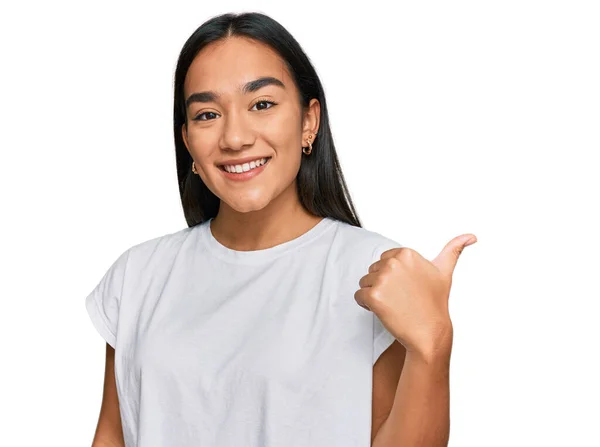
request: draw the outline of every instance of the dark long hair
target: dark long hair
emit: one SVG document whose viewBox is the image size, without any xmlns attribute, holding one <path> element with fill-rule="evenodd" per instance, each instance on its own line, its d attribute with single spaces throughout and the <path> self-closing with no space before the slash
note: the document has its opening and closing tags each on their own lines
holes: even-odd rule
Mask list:
<svg viewBox="0 0 600 447">
<path fill-rule="evenodd" d="M 187 121 L 184 93 L 184 83 L 188 69 L 198 52 L 207 45 L 230 36 L 239 36 L 253 39 L 268 45 L 283 58 L 300 94 L 300 100 L 304 111 L 313 97 L 320 101 L 320 125 L 311 156 L 303 156 L 297 177 L 297 190 L 300 202 L 312 214 L 322 217 L 330 217 L 360 227 L 360 223 L 345 182 L 335 148 L 330 127 L 324 91 L 316 71 L 297 41 L 281 24 L 263 13 L 248 12 L 239 14 L 229 13 L 211 18 L 194 31 L 185 43 L 178 58 L 174 79 L 174 134 L 178 182 L 182 205 L 188 226 L 192 227 L 216 216 L 219 209 L 220 199 L 208 189 L 200 177 L 191 171 L 192 159 L 183 141 L 182 127 Z"/>
</svg>

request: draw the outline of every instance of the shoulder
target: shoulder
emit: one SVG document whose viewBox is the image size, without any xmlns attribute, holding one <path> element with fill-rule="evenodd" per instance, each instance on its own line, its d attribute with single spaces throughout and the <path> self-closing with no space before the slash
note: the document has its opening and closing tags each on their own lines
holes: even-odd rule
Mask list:
<svg viewBox="0 0 600 447">
<path fill-rule="evenodd" d="M 134 244 L 127 249 L 130 258 L 137 259 L 145 259 L 156 256 L 165 255 L 173 252 L 177 252 L 188 237 L 194 232 L 199 229 L 199 225 L 192 227 L 187 227 L 173 232 L 150 238 Z"/>
<path fill-rule="evenodd" d="M 344 222 L 338 221 L 338 232 L 336 236 L 339 240 L 338 246 L 342 256 L 360 257 L 372 260 L 378 260 L 381 254 L 385 251 L 389 249 L 402 247 L 403 245 L 394 238 L 384 235 L 378 232 L 361 227 L 357 227 Z"/>
<path fill-rule="evenodd" d="M 145 270 L 149 270 L 153 265 L 166 263 L 170 260 L 174 259 L 189 236 L 199 229 L 196 225 L 195 227 L 188 227 L 172 232 L 161 235 L 135 243 L 122 251 L 113 264 L 113 269 L 120 271 L 122 275 L 131 275 Z"/>
</svg>

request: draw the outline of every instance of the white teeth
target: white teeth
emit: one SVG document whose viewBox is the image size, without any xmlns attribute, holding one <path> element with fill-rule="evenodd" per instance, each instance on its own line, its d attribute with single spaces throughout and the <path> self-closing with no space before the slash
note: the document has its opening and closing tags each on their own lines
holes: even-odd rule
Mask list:
<svg viewBox="0 0 600 447">
<path fill-rule="evenodd" d="M 228 172 L 233 173 L 237 173 L 246 172 L 250 170 L 260 166 L 266 163 L 267 158 L 263 158 L 240 165 L 224 165 L 224 169 Z"/>
</svg>

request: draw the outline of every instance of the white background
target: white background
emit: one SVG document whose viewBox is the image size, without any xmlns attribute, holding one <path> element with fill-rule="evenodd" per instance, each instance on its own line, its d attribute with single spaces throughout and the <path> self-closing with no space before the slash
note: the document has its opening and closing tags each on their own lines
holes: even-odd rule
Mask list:
<svg viewBox="0 0 600 447">
<path fill-rule="evenodd" d="M 600 277 L 599 247 L 600 53 L 600 15 L 596 1 L 515 1 L 393 2 L 371 1 L 356 6 L 334 2 L 233 2 L 25 2 L 3 6 L 0 15 L 0 73 L 2 233 L 2 295 L 0 321 L 2 356 L 0 446 L 90 446 L 102 398 L 105 345 L 86 314 L 84 299 L 118 255 L 133 244 L 186 227 L 177 188 L 172 129 L 172 78 L 178 53 L 188 36 L 206 19 L 225 12 L 261 11 L 275 18 L 296 37 L 316 67 L 325 88 L 336 145 L 353 198 L 365 228 L 384 234 L 432 259 L 453 236 L 473 232 L 480 241 L 464 250 L 455 271 L 450 301 L 455 333 L 451 375 L 451 447 L 600 446 L 598 364 Z"/>
</svg>

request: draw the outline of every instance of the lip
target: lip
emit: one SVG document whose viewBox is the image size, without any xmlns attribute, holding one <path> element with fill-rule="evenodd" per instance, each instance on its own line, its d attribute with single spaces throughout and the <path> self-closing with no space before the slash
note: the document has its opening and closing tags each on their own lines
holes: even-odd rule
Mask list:
<svg viewBox="0 0 600 447">
<path fill-rule="evenodd" d="M 231 173 L 226 171 L 220 167 L 218 168 L 221 173 L 228 179 L 236 181 L 243 181 L 248 180 L 255 177 L 264 171 L 264 170 L 270 163 L 272 157 L 262 157 L 268 159 L 266 163 L 257 168 L 252 169 L 246 172 L 238 173 Z M 253 158 L 245 160 L 249 161 L 256 160 Z M 234 164 L 240 164 L 239 162 Z"/>
</svg>

